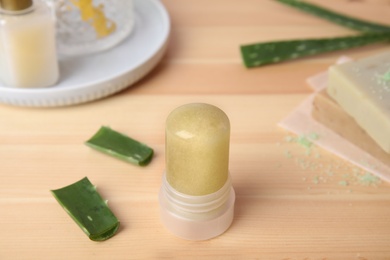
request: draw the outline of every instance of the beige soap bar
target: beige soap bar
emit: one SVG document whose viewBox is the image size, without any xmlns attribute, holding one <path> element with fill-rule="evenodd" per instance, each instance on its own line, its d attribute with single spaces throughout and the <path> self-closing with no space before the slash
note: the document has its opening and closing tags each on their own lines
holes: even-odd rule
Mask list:
<svg viewBox="0 0 390 260">
<path fill-rule="evenodd" d="M 358 125 L 354 119 L 350 116 L 333 100 L 327 94 L 325 90 L 324 90 L 316 95 L 313 102 L 313 106 L 312 115 L 314 119 L 335 132 L 347 140 L 390 167 L 390 154 L 387 153 L 377 145 L 375 141 Z"/>
<path fill-rule="evenodd" d="M 327 93 L 342 107 L 345 112 L 354 118 L 359 126 L 366 131 L 369 136 L 386 152 L 390 154 L 390 51 L 356 61 L 332 66 L 329 70 L 329 80 L 327 89 Z"/>
</svg>

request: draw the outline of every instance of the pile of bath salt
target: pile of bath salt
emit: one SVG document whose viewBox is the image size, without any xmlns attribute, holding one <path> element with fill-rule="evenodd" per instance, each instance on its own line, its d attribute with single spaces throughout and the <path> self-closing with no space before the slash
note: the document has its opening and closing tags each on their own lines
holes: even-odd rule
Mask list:
<svg viewBox="0 0 390 260">
<path fill-rule="evenodd" d="M 301 180 L 307 184 L 307 189 L 311 189 L 318 185 L 327 183 L 330 184 L 336 184 L 341 187 L 346 187 L 348 192 L 353 192 L 353 187 L 362 186 L 375 188 L 382 184 L 383 182 L 380 178 L 363 169 L 353 165 L 343 159 L 333 156 L 314 144 L 313 142 L 321 138 L 320 134 L 314 133 L 307 133 L 309 134 L 293 135 L 286 134 L 283 141 L 277 143 L 277 146 L 281 148 L 284 157 L 290 160 L 293 160 L 295 165 L 301 169 L 304 174 Z M 366 164 L 367 168 L 375 168 L 375 165 L 370 165 Z M 293 149 L 289 149 L 292 144 L 294 145 Z M 279 165 L 279 167 L 283 167 L 283 165 Z"/>
</svg>

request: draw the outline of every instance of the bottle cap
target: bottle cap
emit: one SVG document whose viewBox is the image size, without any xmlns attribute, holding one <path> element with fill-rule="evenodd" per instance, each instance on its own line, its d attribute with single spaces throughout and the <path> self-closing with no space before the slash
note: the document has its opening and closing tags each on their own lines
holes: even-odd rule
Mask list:
<svg viewBox="0 0 390 260">
<path fill-rule="evenodd" d="M 32 0 L 0 0 L 0 7 L 5 10 L 12 11 L 21 11 L 26 9 L 32 6 L 33 2 Z"/>
</svg>

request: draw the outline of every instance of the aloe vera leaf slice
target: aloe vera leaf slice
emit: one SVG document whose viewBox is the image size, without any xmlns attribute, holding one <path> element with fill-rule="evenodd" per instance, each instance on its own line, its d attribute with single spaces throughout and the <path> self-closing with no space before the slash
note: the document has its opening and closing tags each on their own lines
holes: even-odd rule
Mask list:
<svg viewBox="0 0 390 260">
<path fill-rule="evenodd" d="M 99 151 L 112 156 L 120 159 L 137 165 L 144 166 L 148 164 L 151 160 L 155 151 L 146 145 L 135 140 L 106 126 L 102 126 L 85 144 Z"/>
<path fill-rule="evenodd" d="M 296 0 L 275 0 L 281 3 L 286 4 L 292 7 L 296 8 L 300 10 L 314 15 L 325 19 L 345 27 L 363 32 L 390 32 L 390 26 L 388 26 L 359 19 L 354 18 L 346 15 L 341 14 L 319 6 L 302 1 Z"/>
<path fill-rule="evenodd" d="M 247 68 L 255 67 L 273 63 L 275 63 L 298 58 L 332 51 L 352 48 L 390 40 L 390 32 L 388 33 L 369 33 L 352 36 L 318 39 L 310 39 L 282 41 L 269 42 L 245 45 L 241 46 L 241 53 L 244 63 Z"/>
<path fill-rule="evenodd" d="M 58 202 L 77 224 L 90 239 L 94 241 L 103 241 L 108 239 L 115 235 L 119 227 L 120 222 L 108 207 L 106 203 L 86 176 L 84 178 L 72 184 L 62 188 L 54 190 L 51 190 L 51 192 Z"/>
</svg>

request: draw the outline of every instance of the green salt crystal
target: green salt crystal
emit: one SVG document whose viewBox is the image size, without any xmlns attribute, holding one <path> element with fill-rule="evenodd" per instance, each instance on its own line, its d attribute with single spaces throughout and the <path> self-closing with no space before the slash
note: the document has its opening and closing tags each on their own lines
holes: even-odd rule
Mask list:
<svg viewBox="0 0 390 260">
<path fill-rule="evenodd" d="M 345 180 L 343 180 L 339 182 L 339 185 L 343 186 L 347 186 L 350 184 Z"/>
</svg>

